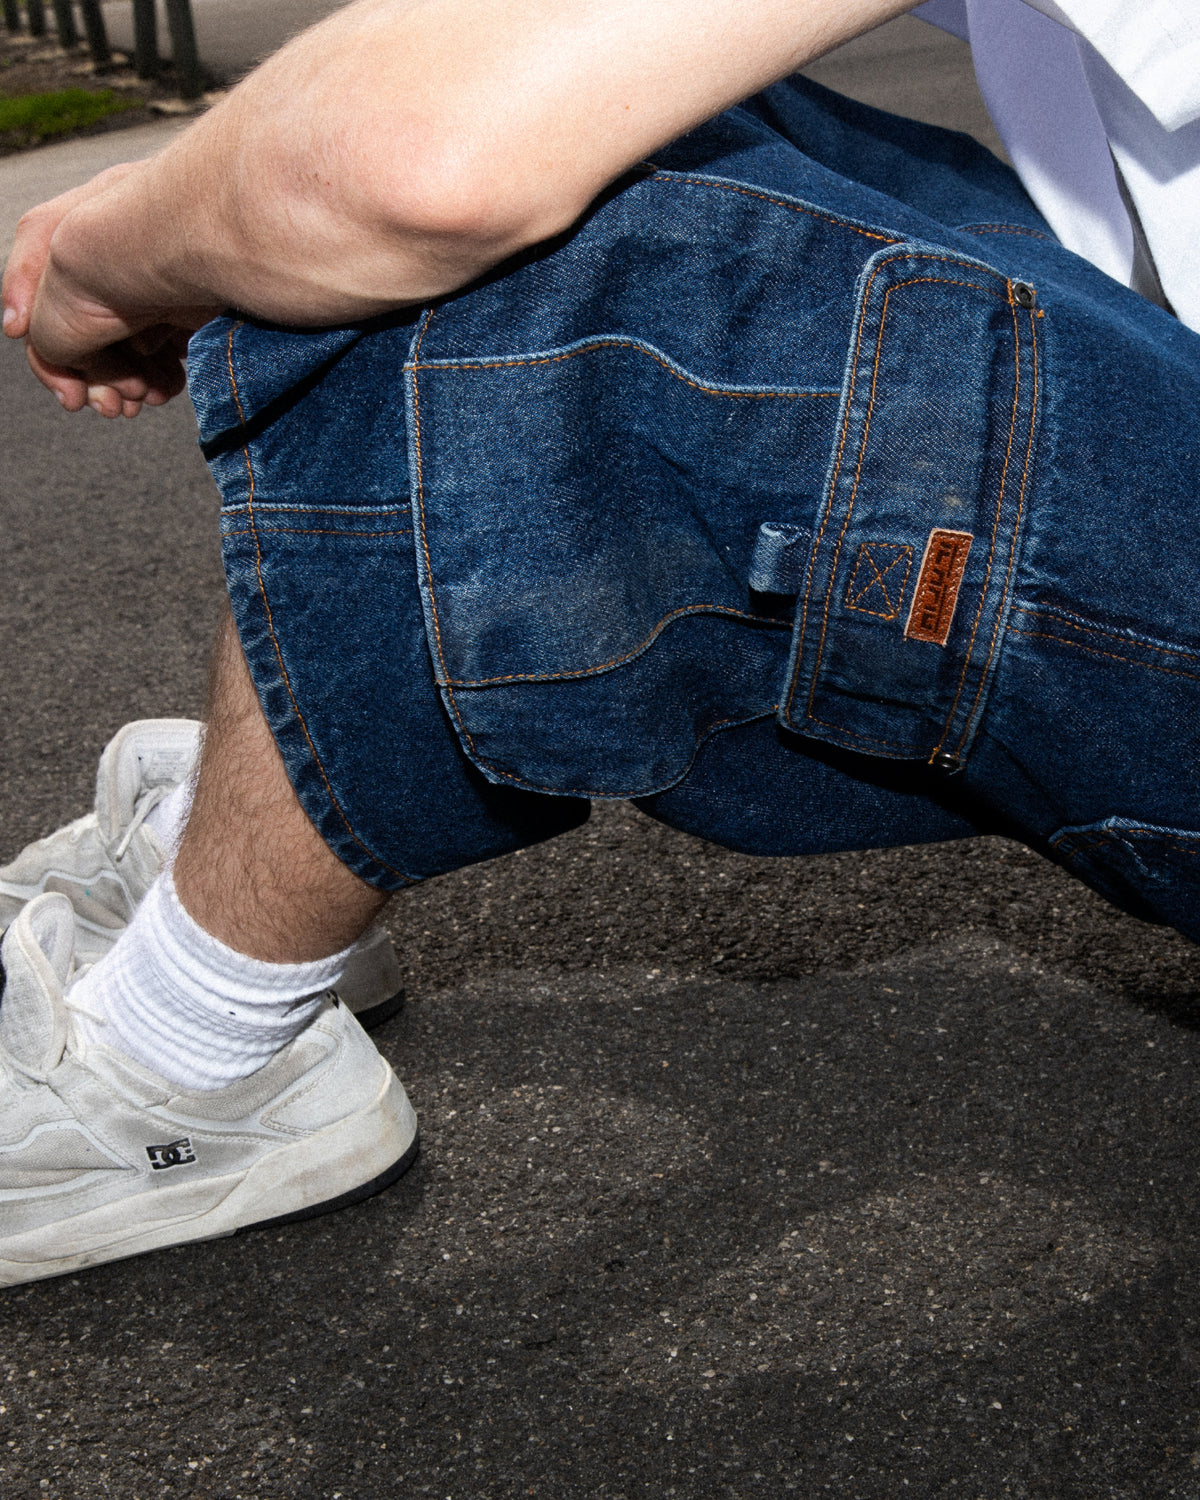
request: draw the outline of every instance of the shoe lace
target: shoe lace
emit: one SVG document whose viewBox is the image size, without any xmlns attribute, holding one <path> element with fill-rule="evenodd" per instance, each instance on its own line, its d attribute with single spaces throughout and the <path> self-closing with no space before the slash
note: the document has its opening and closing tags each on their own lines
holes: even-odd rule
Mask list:
<svg viewBox="0 0 1200 1500">
<path fill-rule="evenodd" d="M 76 970 L 63 993 L 62 999 L 63 1009 L 82 1016 L 100 1026 L 107 1025 L 107 1018 L 84 1003 L 78 997 L 76 983 L 93 965 L 85 964 Z"/>
<path fill-rule="evenodd" d="M 130 822 L 116 845 L 111 851 L 114 861 L 119 861 L 126 853 L 135 834 L 150 813 L 169 794 L 170 788 L 160 785 L 150 789 L 139 798 Z"/>
</svg>

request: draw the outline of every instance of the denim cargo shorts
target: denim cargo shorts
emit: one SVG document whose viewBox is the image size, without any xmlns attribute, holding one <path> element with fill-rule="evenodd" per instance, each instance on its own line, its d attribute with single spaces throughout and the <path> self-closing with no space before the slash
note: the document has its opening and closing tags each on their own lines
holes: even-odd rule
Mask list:
<svg viewBox="0 0 1200 1500">
<path fill-rule="evenodd" d="M 235 617 L 261 701 L 302 804 L 335 852 L 366 880 L 389 889 L 542 838 L 582 820 L 592 798 L 630 798 L 666 821 L 739 849 L 778 854 L 907 843 L 1007 828 L 1128 908 L 1199 937 L 1200 643 L 1200 337 L 1059 246 L 1011 173 L 971 140 L 854 105 L 810 83 L 793 79 L 707 124 L 610 189 L 573 231 L 434 306 L 353 327 L 299 331 L 223 316 L 194 337 L 189 369 L 203 447 L 221 492 L 224 559 Z"/>
</svg>

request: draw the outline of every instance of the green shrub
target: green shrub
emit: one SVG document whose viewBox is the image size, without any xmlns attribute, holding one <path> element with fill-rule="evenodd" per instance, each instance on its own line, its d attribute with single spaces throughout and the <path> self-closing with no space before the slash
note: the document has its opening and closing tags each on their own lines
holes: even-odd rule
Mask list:
<svg viewBox="0 0 1200 1500">
<path fill-rule="evenodd" d="M 79 87 L 55 92 L 0 98 L 0 134 L 16 133 L 28 144 L 91 125 L 108 116 L 142 107 L 144 101 L 120 96 L 109 88 L 92 93 Z"/>
</svg>

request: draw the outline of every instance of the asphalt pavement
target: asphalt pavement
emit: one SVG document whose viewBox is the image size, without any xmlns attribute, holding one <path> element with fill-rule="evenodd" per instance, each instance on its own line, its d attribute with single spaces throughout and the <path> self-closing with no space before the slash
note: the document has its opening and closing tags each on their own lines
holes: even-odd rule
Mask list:
<svg viewBox="0 0 1200 1500">
<path fill-rule="evenodd" d="M 561 840 L 409 891 L 389 910 L 408 985 L 408 1006 L 378 1037 L 422 1115 L 423 1156 L 401 1183 L 364 1206 L 306 1224 L 180 1249 L 5 1293 L 0 1300 L 0 1493 L 5 1499 L 506 1500 L 516 1497 L 896 1499 L 1200 1500 L 1200 1280 L 1197 1276 L 1200 955 L 1180 938 L 1122 916 L 1022 848 L 1000 839 L 800 860 L 752 860 L 671 832 L 618 804 Z M 213 492 L 183 403 L 120 425 L 61 412 L 0 346 L 4 668 L 0 678 L 0 854 L 85 809 L 101 745 L 129 717 L 201 712 L 206 648 L 221 596 Z M 962 49 L 910 22 L 820 66 L 893 103 L 918 95 L 964 126 L 977 119 Z"/>
</svg>

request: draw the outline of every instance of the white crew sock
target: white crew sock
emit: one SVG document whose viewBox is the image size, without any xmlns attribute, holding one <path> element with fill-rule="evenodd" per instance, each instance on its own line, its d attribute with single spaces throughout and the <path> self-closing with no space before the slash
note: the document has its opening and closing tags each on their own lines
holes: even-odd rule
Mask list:
<svg viewBox="0 0 1200 1500">
<path fill-rule="evenodd" d="M 286 964 L 266 962 L 239 954 L 202 929 L 181 905 L 168 867 L 158 876 L 114 947 L 69 988 L 72 1007 L 83 1011 L 88 1037 L 114 1047 L 187 1091 L 222 1088 L 259 1069 L 311 1022 L 326 992 L 340 977 L 352 948 L 311 963 Z"/>
<path fill-rule="evenodd" d="M 146 816 L 145 823 L 154 833 L 165 850 L 172 855 L 176 852 L 189 816 L 194 790 L 194 779 L 189 774 L 170 793 L 159 801 Z"/>
</svg>

